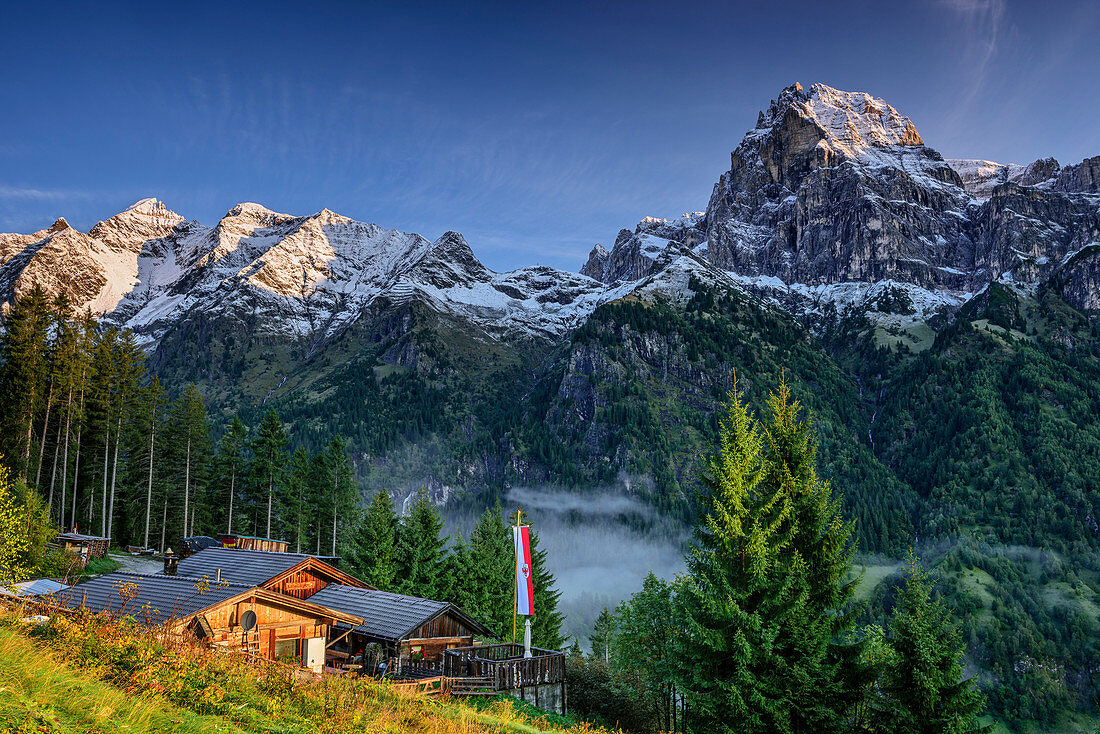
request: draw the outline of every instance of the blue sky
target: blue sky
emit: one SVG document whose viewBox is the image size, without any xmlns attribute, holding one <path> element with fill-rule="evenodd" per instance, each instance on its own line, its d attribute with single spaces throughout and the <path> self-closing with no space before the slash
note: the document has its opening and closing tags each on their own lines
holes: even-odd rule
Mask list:
<svg viewBox="0 0 1100 734">
<path fill-rule="evenodd" d="M 1024 163 L 1053 154 L 1063 165 L 1100 153 L 1100 3 L 990 0 L 770 3 L 525 3 L 145 3 L 3 4 L 0 8 L 0 231 L 33 231 L 63 215 L 81 230 L 147 196 L 157 196 L 182 215 L 212 224 L 238 201 L 256 201 L 281 211 L 304 215 L 326 207 L 358 219 L 435 238 L 450 228 L 462 232 L 486 265 L 499 270 L 539 263 L 577 270 L 594 242 L 606 242 L 644 216 L 673 216 L 705 206 L 714 182 L 729 165 L 729 153 L 780 89 L 795 80 L 880 95 L 913 120 L 927 143 L 945 155 Z"/>
</svg>

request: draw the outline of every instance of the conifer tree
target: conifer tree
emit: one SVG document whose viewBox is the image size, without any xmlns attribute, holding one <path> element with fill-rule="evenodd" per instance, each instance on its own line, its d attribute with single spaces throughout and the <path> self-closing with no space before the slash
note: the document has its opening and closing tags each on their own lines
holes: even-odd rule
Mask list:
<svg viewBox="0 0 1100 734">
<path fill-rule="evenodd" d="M 616 641 L 620 665 L 641 681 L 644 693 L 655 713 L 662 731 L 673 731 L 677 713 L 675 688 L 672 684 L 676 653 L 675 647 L 677 628 L 673 605 L 673 586 L 651 573 L 644 579 L 642 589 L 620 605 L 616 610 L 618 622 Z"/>
<path fill-rule="evenodd" d="M 535 605 L 535 614 L 532 621 L 532 632 L 533 644 L 543 648 L 557 650 L 565 643 L 561 635 L 561 627 L 565 618 L 558 609 L 558 601 L 562 593 L 555 587 L 556 581 L 547 564 L 547 552 L 539 547 L 539 534 L 532 529 L 530 534 L 531 568 Z"/>
<path fill-rule="evenodd" d="M 511 528 L 504 523 L 502 506 L 498 503 L 483 512 L 469 539 L 466 573 L 461 580 L 461 588 L 456 596 L 466 611 L 483 622 L 497 634 L 509 633 L 512 627 L 515 587 L 515 565 L 514 550 Z"/>
<path fill-rule="evenodd" d="M 763 459 L 763 437 L 735 385 L 727 415 L 720 421 L 719 446 L 704 478 L 709 492 L 705 515 L 696 532 L 696 545 L 688 559 L 689 576 L 677 600 L 677 616 L 685 623 L 677 650 L 676 683 L 685 692 L 692 730 L 724 732 L 790 732 L 792 702 L 787 693 L 790 679 L 800 672 L 788 654 L 794 626 L 806 620 L 805 563 L 791 549 L 791 500 L 781 486 L 767 486 L 763 481 L 766 469 Z"/>
<path fill-rule="evenodd" d="M 438 511 L 422 491 L 414 502 L 409 514 L 399 525 L 397 546 L 398 550 L 397 556 L 398 564 L 395 589 L 400 593 L 434 599 L 447 594 L 446 582 L 441 577 L 444 566 L 444 550 L 446 538 L 441 536 L 443 521 Z"/>
<path fill-rule="evenodd" d="M 369 584 L 383 590 L 391 590 L 394 586 L 397 563 L 396 554 L 396 538 L 398 523 L 389 492 L 380 489 L 375 495 L 360 525 L 360 529 L 354 545 L 355 551 L 352 560 L 353 567 L 358 575 Z"/>
<path fill-rule="evenodd" d="M 0 429 L 0 446 L 9 465 L 15 467 L 17 477 L 26 478 L 30 458 L 34 423 L 44 393 L 47 376 L 47 348 L 50 311 L 48 301 L 42 289 L 37 285 L 16 301 L 3 322 L 3 332 L 0 336 Z"/>
<path fill-rule="evenodd" d="M 287 438 L 285 431 L 276 411 L 272 408 L 263 419 L 252 444 L 252 460 L 249 466 L 249 477 L 252 482 L 256 499 L 266 502 L 266 512 L 259 517 L 265 518 L 265 537 L 271 537 L 273 524 L 273 513 L 276 506 L 277 495 L 281 497 L 285 478 Z"/>
<path fill-rule="evenodd" d="M 126 519 L 126 534 L 144 547 L 151 547 L 154 511 L 154 504 L 158 507 L 163 488 L 165 463 L 163 459 L 163 427 L 165 396 L 158 378 L 154 375 L 148 385 L 135 391 L 128 419 L 124 423 L 125 461 L 123 467 L 123 491 L 126 510 L 121 517 Z M 158 539 L 158 548 L 163 545 Z"/>
<path fill-rule="evenodd" d="M 347 537 L 347 530 L 358 525 L 358 496 L 354 479 L 354 473 L 347 452 L 346 441 L 339 435 L 332 439 L 320 457 L 322 477 L 319 487 L 317 509 L 325 515 L 323 523 L 319 517 L 318 527 L 324 527 L 330 541 L 331 555 L 336 556 L 341 543 L 341 539 Z"/>
<path fill-rule="evenodd" d="M 123 419 L 125 415 L 128 419 L 139 412 L 139 403 L 143 397 L 140 382 L 145 371 L 144 354 L 129 330 L 122 332 L 116 344 L 117 349 L 115 363 L 117 382 L 117 389 L 114 399 L 116 410 L 110 480 L 109 485 L 107 536 L 114 537 L 115 503 L 120 447 L 123 442 Z"/>
<path fill-rule="evenodd" d="M 616 648 L 616 631 L 618 624 L 618 618 L 605 606 L 594 623 L 590 640 L 591 654 L 593 658 L 610 664 Z"/>
<path fill-rule="evenodd" d="M 239 417 L 234 416 L 220 442 L 215 462 L 214 487 L 224 487 L 225 495 L 220 503 L 224 510 L 224 515 L 216 512 L 216 516 L 225 518 L 224 526 L 227 534 L 233 534 L 235 505 L 236 498 L 244 479 L 247 463 L 244 452 L 248 444 L 248 430 Z"/>
<path fill-rule="evenodd" d="M 115 361 L 117 354 L 117 330 L 109 328 L 98 336 L 93 347 L 91 378 L 89 382 L 86 421 L 91 432 L 89 439 L 89 452 L 94 458 L 89 474 L 92 481 L 92 500 L 87 505 L 87 521 L 92 523 L 93 515 L 98 519 L 99 535 L 106 536 L 107 532 L 112 439 L 116 409 L 114 404 L 117 378 Z"/>
<path fill-rule="evenodd" d="M 172 489 L 166 499 L 171 505 L 182 506 L 179 538 L 192 536 L 200 497 L 208 479 L 210 456 L 210 426 L 202 399 L 192 382 L 172 405 L 167 421 L 165 435 L 165 452 L 170 470 Z"/>
<path fill-rule="evenodd" d="M 317 482 L 317 466 L 304 447 L 298 447 L 291 457 L 288 468 L 286 492 L 281 513 L 289 527 L 290 539 L 297 553 L 301 553 L 303 546 L 309 551 L 309 534 L 318 501 L 315 490 Z"/>
<path fill-rule="evenodd" d="M 804 578 L 807 600 L 800 613 L 804 619 L 790 627 L 788 659 L 796 665 L 800 674 L 789 681 L 792 725 L 796 730 L 839 731 L 847 725 L 848 709 L 857 703 L 867 673 L 860 664 L 860 645 L 840 643 L 842 635 L 852 628 L 852 614 L 847 607 L 859 579 L 851 575 L 854 523 L 844 519 L 839 501 L 828 482 L 821 481 L 816 472 L 816 443 L 811 415 L 792 397 L 785 375 L 779 386 L 768 398 L 768 421 L 764 428 L 764 475 L 761 486 L 780 492 L 791 501 L 790 552 L 804 562 Z"/>
<path fill-rule="evenodd" d="M 894 652 L 882 686 L 883 702 L 879 720 L 881 731 L 893 734 L 963 734 L 988 731 L 993 727 L 981 727 L 977 719 L 984 705 L 983 697 L 970 679 L 964 680 L 960 661 L 964 652 L 960 632 L 943 602 L 934 595 L 931 582 L 912 554 L 906 568 L 906 581 L 900 593 L 895 615 L 890 626 L 890 643 Z"/>
</svg>

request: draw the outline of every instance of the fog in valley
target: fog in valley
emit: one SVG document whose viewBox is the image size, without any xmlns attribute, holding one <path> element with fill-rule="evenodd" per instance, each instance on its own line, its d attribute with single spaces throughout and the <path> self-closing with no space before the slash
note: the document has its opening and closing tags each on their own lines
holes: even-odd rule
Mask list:
<svg viewBox="0 0 1100 734">
<path fill-rule="evenodd" d="M 561 594 L 559 608 L 566 618 L 562 630 L 565 637 L 576 636 L 585 647 L 594 620 L 605 606 L 612 608 L 641 588 L 642 581 L 649 572 L 668 579 L 684 570 L 684 552 L 689 535 L 687 530 L 666 520 L 623 489 L 565 491 L 554 488 L 517 487 L 509 491 L 504 502 L 505 512 L 513 516 L 517 507 L 522 508 L 531 526 L 538 534 L 540 547 L 548 552 L 548 564 L 556 579 Z M 477 520 L 476 514 L 448 514 L 447 532 L 460 532 L 467 538 Z"/>
</svg>

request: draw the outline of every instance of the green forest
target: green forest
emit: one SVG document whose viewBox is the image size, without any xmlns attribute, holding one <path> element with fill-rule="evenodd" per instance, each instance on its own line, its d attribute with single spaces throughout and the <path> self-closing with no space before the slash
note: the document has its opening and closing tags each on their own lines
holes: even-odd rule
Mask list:
<svg viewBox="0 0 1100 734">
<path fill-rule="evenodd" d="M 917 553 L 934 593 L 958 623 L 967 666 L 986 698 L 986 713 L 1009 731 L 1088 730 L 1094 723 L 1100 682 L 1096 681 L 1100 531 L 1100 329 L 1049 290 L 1028 296 L 996 284 L 961 311 L 933 318 L 934 338 L 884 333 L 865 317 L 829 317 L 817 333 L 748 294 L 692 280 L 686 300 L 628 298 L 603 305 L 562 342 L 486 340 L 467 324 L 417 303 L 380 304 L 306 360 L 286 365 L 275 386 L 187 355 L 241 353 L 242 333 L 180 329 L 143 358 L 131 335 L 100 328 L 65 307 L 29 293 L 8 313 L 2 349 L 3 451 L 17 481 L 38 490 L 56 524 L 113 536 L 117 543 L 159 547 L 185 535 L 229 531 L 282 537 L 304 551 L 354 558 L 378 490 L 414 499 L 422 492 L 449 512 L 472 518 L 504 501 L 511 486 L 548 486 L 578 492 L 624 485 L 655 514 L 619 519 L 682 532 L 705 513 L 704 460 L 715 448 L 724 403 L 736 380 L 748 408 L 761 415 L 781 382 L 813 414 L 818 473 L 830 482 L 853 525 L 855 590 L 849 603 L 858 628 L 887 629 L 906 582 L 908 553 Z M 475 540 L 472 529 L 446 539 L 437 551 L 459 568 L 466 553 L 491 545 L 487 529 Z M 461 602 L 492 618 L 491 604 L 474 594 Z M 409 517 L 411 499 L 395 526 L 395 544 Z M 266 348 L 249 342 L 247 355 Z"/>
</svg>

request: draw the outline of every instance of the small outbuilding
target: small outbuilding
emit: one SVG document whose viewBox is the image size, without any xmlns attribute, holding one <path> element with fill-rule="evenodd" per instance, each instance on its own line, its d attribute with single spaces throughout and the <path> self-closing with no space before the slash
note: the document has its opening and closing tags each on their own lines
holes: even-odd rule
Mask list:
<svg viewBox="0 0 1100 734">
<path fill-rule="evenodd" d="M 88 561 L 93 558 L 102 558 L 106 557 L 110 544 L 110 537 L 86 535 L 75 532 L 65 532 L 59 534 L 54 542 L 49 545 L 79 558 L 82 566 L 86 566 Z"/>
</svg>

